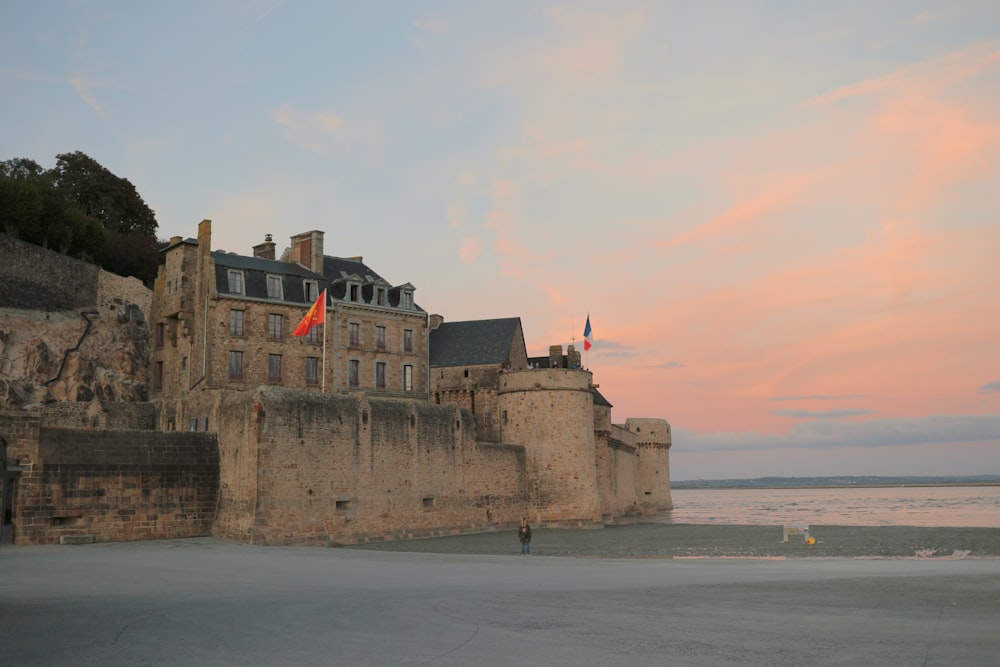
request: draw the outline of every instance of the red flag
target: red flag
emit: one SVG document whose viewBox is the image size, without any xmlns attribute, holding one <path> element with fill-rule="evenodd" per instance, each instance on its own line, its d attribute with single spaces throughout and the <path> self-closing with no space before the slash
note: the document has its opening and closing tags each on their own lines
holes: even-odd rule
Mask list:
<svg viewBox="0 0 1000 667">
<path fill-rule="evenodd" d="M 326 289 L 324 290 L 312 305 L 304 317 L 292 333 L 292 336 L 304 336 L 308 334 L 310 329 L 314 326 L 325 322 Z"/>
<path fill-rule="evenodd" d="M 589 318 L 589 312 L 588 314 L 584 331 L 584 351 L 589 350 L 593 345 L 593 340 L 592 330 Z"/>
</svg>

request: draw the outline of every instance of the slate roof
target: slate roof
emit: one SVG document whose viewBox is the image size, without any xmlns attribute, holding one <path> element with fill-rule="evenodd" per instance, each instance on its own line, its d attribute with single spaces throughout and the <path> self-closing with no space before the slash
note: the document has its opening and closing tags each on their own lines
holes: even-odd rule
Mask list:
<svg viewBox="0 0 1000 667">
<path fill-rule="evenodd" d="M 520 317 L 458 322 L 446 322 L 430 332 L 430 367 L 441 367 L 470 366 L 493 364 L 501 364 L 508 360 L 510 350 L 520 325 Z"/>
<path fill-rule="evenodd" d="M 593 396 L 593 401 L 594 405 L 607 406 L 605 407 L 611 408 L 613 407 L 611 403 L 595 388 L 591 387 L 591 392 Z"/>
<path fill-rule="evenodd" d="M 363 262 L 354 259 L 324 256 L 324 274 L 320 275 L 296 263 L 241 255 L 220 251 L 212 251 L 211 255 L 216 264 L 216 286 L 219 294 L 229 294 L 228 269 L 242 270 L 244 274 L 244 292 L 246 296 L 267 299 L 267 275 L 278 275 L 282 277 L 283 302 L 307 304 L 302 280 L 316 280 L 320 292 L 328 288 L 328 293 L 334 300 L 342 300 L 346 295 L 346 277 L 355 276 L 362 282 L 362 295 L 368 302 L 372 298 L 374 282 L 380 282 L 388 288 L 388 306 L 398 307 L 401 299 L 401 286 L 394 287 Z M 424 312 L 415 302 L 412 309 L 419 312 Z"/>
</svg>

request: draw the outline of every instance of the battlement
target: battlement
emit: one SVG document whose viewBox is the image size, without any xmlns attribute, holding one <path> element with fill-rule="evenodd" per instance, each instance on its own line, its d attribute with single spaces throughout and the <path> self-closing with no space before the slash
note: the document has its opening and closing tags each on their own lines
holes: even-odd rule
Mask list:
<svg viewBox="0 0 1000 667">
<path fill-rule="evenodd" d="M 665 420 L 657 418 L 627 418 L 624 428 L 634 434 L 637 446 L 656 446 L 670 448 L 672 441 L 670 424 Z"/>
<path fill-rule="evenodd" d="M 591 392 L 593 375 L 590 371 L 566 369 L 534 369 L 506 371 L 499 376 L 499 390 L 501 394 L 514 392 L 567 390 Z"/>
</svg>

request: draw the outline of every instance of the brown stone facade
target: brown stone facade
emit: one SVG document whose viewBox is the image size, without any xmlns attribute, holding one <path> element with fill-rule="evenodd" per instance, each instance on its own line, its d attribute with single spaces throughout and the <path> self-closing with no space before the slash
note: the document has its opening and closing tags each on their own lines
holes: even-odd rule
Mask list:
<svg viewBox="0 0 1000 667">
<path fill-rule="evenodd" d="M 13 478 L 13 535 L 17 544 L 47 544 L 78 541 L 115 541 L 185 537 L 210 534 L 218 496 L 219 465 L 216 435 L 205 433 L 168 433 L 144 430 L 94 430 L 45 427 L 43 415 L 0 413 L 0 431 L 8 443 L 8 462 L 14 462 L 19 471 Z"/>
<path fill-rule="evenodd" d="M 162 399 L 164 427 L 183 429 L 193 418 L 183 412 L 188 391 L 207 389 L 252 390 L 265 384 L 314 392 L 362 392 L 389 398 L 427 400 L 427 315 L 422 310 L 385 301 L 389 284 L 360 276 L 323 275 L 322 233 L 310 232 L 292 237 L 293 251 L 284 262 L 275 262 L 268 243 L 255 259 L 270 260 L 271 271 L 294 272 L 296 266 L 313 273 L 303 273 L 300 282 L 324 285 L 326 280 L 353 285 L 354 292 L 344 290 L 343 298 L 332 299 L 325 311 L 325 323 L 316 328 L 315 337 L 291 336 L 312 303 L 229 293 L 219 288 L 217 264 L 228 258 L 211 255 L 211 220 L 200 223 L 197 242 L 175 238 L 165 253 L 165 262 L 155 283 L 152 310 L 151 398 Z M 247 281 L 249 270 L 233 269 Z M 233 356 L 238 354 L 239 370 L 233 368 Z M 342 261 L 362 266 L 352 258 Z"/>
<path fill-rule="evenodd" d="M 476 442 L 474 421 L 469 413 L 455 408 L 374 398 L 358 394 L 342 396 L 267 387 L 251 392 L 222 392 L 212 412 L 218 428 L 222 471 L 220 503 L 215 525 L 216 535 L 257 544 L 338 544 L 450 534 L 514 525 L 532 505 L 525 475 L 524 447 Z"/>
</svg>

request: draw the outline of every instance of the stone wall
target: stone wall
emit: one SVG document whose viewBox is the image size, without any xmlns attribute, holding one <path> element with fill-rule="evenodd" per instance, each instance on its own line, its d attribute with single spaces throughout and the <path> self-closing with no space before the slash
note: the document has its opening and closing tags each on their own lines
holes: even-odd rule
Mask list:
<svg viewBox="0 0 1000 667">
<path fill-rule="evenodd" d="M 97 304 L 99 267 L 19 240 L 0 233 L 0 306 L 43 311 L 60 311 L 91 307 Z"/>
<path fill-rule="evenodd" d="M 259 544 L 337 544 L 449 534 L 513 526 L 529 506 L 524 470 L 524 448 L 517 446 L 476 443 L 473 416 L 455 408 L 371 398 L 362 394 L 343 396 L 265 387 L 255 392 L 230 392 L 220 401 L 217 413 L 222 471 L 220 504 L 214 534 Z"/>
<path fill-rule="evenodd" d="M 537 508 L 533 518 L 535 523 L 556 526 L 601 526 L 603 516 L 599 489 L 591 373 L 577 370 L 546 369 L 503 372 L 500 376 L 500 396 L 502 437 L 505 442 L 523 443 L 527 449 L 528 477 Z"/>
<path fill-rule="evenodd" d="M 153 431 L 101 431 L 44 427 L 38 413 L 6 413 L 0 413 L 0 433 L 8 443 L 8 459 L 28 468 L 14 478 L 13 510 L 15 544 L 46 544 L 77 541 L 115 541 L 185 537 L 210 534 L 218 496 L 219 467 L 217 442 L 213 433 L 168 433 Z"/>
<path fill-rule="evenodd" d="M 99 310 L 106 311 L 117 311 L 126 304 L 133 304 L 139 308 L 143 315 L 143 319 L 148 322 L 151 316 L 152 292 L 139 279 L 132 277 L 124 277 L 100 269 L 98 276 L 97 305 Z"/>
<path fill-rule="evenodd" d="M 641 463 L 636 474 L 636 484 L 641 508 L 645 511 L 657 511 L 673 508 L 670 485 L 669 450 L 672 444 L 672 435 L 669 423 L 665 420 L 654 418 L 627 418 L 624 428 L 634 437 L 637 458 Z"/>
<path fill-rule="evenodd" d="M 96 266 L 0 234 L 0 408 L 23 408 L 42 405 L 57 401 L 143 401 L 147 399 L 147 380 L 149 349 L 149 329 L 147 323 L 151 302 L 151 292 L 136 279 L 117 276 L 101 270 Z"/>
</svg>

